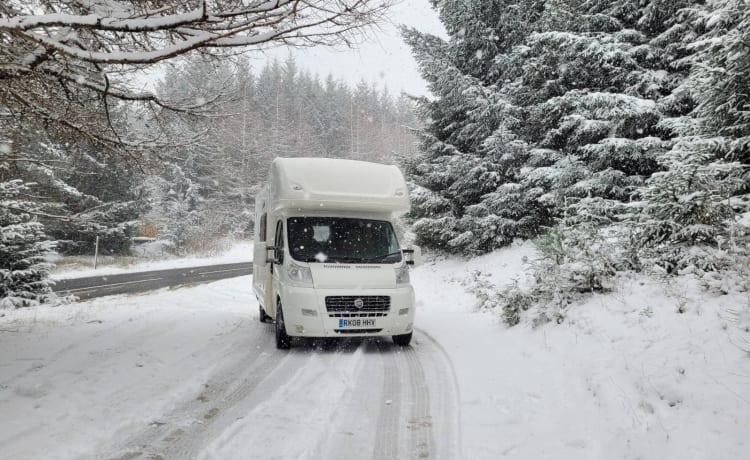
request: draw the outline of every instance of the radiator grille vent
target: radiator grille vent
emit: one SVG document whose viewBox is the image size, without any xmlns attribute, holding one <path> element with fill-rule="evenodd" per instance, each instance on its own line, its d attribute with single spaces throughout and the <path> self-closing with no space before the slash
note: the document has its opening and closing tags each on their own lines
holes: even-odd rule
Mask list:
<svg viewBox="0 0 750 460">
<path fill-rule="evenodd" d="M 325 301 L 328 313 L 358 313 L 387 312 L 390 310 L 390 296 L 326 296 Z"/>
</svg>

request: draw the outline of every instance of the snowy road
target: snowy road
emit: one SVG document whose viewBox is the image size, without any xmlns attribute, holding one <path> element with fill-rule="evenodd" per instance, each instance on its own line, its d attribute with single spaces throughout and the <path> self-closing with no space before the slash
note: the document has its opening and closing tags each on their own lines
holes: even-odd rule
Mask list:
<svg viewBox="0 0 750 460">
<path fill-rule="evenodd" d="M 440 350 L 426 336 L 418 334 L 419 347 L 401 349 L 384 340 L 350 341 L 331 347 L 309 344 L 284 352 L 277 351 L 267 339 L 272 333 L 272 326 L 240 322 L 232 335 L 240 333 L 234 345 L 238 351 L 224 359 L 220 368 L 208 379 L 199 395 L 185 400 L 153 422 L 116 443 L 115 448 L 105 450 L 107 458 L 250 458 L 260 450 L 263 458 L 455 458 L 457 444 L 455 427 L 433 421 L 431 400 L 436 398 L 435 407 L 455 409 L 450 375 L 445 375 Z M 256 333 L 248 336 L 239 332 L 253 327 Z M 427 372 L 438 378 L 428 384 Z"/>
<path fill-rule="evenodd" d="M 396 347 L 389 339 L 347 340 L 332 344 L 301 342 L 289 352 L 274 349 L 272 325 L 257 322 L 257 306 L 247 293 L 250 278 L 242 277 L 193 288 L 160 291 L 146 296 L 109 297 L 44 312 L 44 321 L 31 317 L 2 326 L 8 328 L 0 338 L 0 412 L 4 426 L 0 433 L 0 458 L 342 458 L 456 458 L 460 449 L 458 399 L 451 362 L 434 340 L 419 330 L 411 348 Z"/>
<path fill-rule="evenodd" d="M 239 263 L 212 265 L 133 272 L 134 273 L 110 274 L 57 280 L 54 286 L 55 292 L 61 296 L 74 295 L 82 300 L 109 295 L 139 293 L 166 287 L 170 287 L 200 283 L 252 274 L 252 262 Z"/>
<path fill-rule="evenodd" d="M 272 325 L 259 322 L 248 275 L 196 286 L 163 289 L 145 294 L 103 297 L 64 306 L 0 311 L 0 459 L 263 458 L 388 459 L 453 458 L 494 460 L 498 458 L 584 460 L 615 459 L 746 459 L 750 421 L 750 316 L 746 293 L 714 295 L 686 277 L 667 284 L 642 277 L 622 279 L 616 293 L 593 296 L 569 309 L 563 324 L 503 326 L 496 311 L 476 311 L 477 298 L 470 291 L 476 278 L 500 285 L 518 277 L 533 249 L 525 244 L 469 261 L 449 259 L 426 264 L 411 273 L 417 296 L 416 332 L 411 348 L 396 348 L 389 339 L 342 342 L 333 346 L 302 343 L 286 353 L 275 350 Z"/>
</svg>

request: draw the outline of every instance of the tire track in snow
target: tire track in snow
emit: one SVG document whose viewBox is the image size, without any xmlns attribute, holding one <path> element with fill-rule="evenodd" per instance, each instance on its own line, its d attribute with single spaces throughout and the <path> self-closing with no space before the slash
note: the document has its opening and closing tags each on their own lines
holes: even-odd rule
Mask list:
<svg viewBox="0 0 750 460">
<path fill-rule="evenodd" d="M 452 361 L 443 347 L 425 331 L 417 328 L 418 336 L 417 354 L 425 372 L 425 380 L 431 396 L 431 414 L 433 451 L 430 458 L 451 459 L 463 458 L 461 425 L 460 394 L 458 380 Z"/>
<path fill-rule="evenodd" d="M 376 430 L 376 434 L 372 458 L 378 460 L 385 460 L 398 459 L 400 448 L 399 438 L 401 413 L 402 406 L 401 391 L 402 385 L 399 373 L 396 353 L 389 353 L 394 348 L 378 340 L 377 345 L 383 368 L 383 385 L 382 396 L 385 401 L 380 410 Z"/>
<path fill-rule="evenodd" d="M 357 361 L 357 367 L 353 370 L 345 391 L 338 400 L 336 408 L 328 423 L 329 428 L 324 436 L 318 439 L 317 445 L 310 458 L 316 459 L 347 459 L 362 458 L 367 452 L 369 446 L 375 446 L 376 426 L 379 409 L 385 405 L 386 400 L 382 393 L 383 370 L 377 342 L 370 340 L 358 342 L 357 346 L 364 354 L 363 359 Z M 335 351 L 344 351 L 340 345 Z M 346 340 L 341 346 L 347 346 Z"/>
<path fill-rule="evenodd" d="M 164 458 L 194 458 L 228 427 L 236 421 L 241 419 L 256 406 L 262 403 L 264 399 L 264 394 L 254 394 L 268 377 L 282 372 L 282 378 L 291 377 L 293 369 L 285 365 L 289 360 L 289 356 L 278 357 L 264 351 L 257 364 L 246 370 L 238 384 L 226 386 L 223 396 L 207 396 L 212 403 L 201 412 L 202 420 L 198 420 L 191 425 L 177 441 L 168 443 L 164 452 Z"/>
<path fill-rule="evenodd" d="M 376 437 L 373 454 L 374 459 L 433 458 L 440 455 L 434 448 L 431 396 L 421 356 L 426 356 L 435 351 L 431 349 L 429 354 L 416 352 L 421 346 L 417 344 L 411 347 L 400 347 L 381 341 L 378 344 L 384 369 L 383 384 L 383 397 L 388 399 L 389 403 L 381 408 L 376 430 Z M 432 374 L 442 374 L 441 369 L 432 369 Z"/>
<path fill-rule="evenodd" d="M 403 358 L 401 364 L 407 368 L 404 374 L 408 376 L 407 399 L 408 416 L 406 427 L 409 441 L 407 454 L 407 458 L 430 458 L 433 452 L 432 427 L 432 421 L 430 401 L 430 394 L 425 377 L 425 373 L 420 360 L 414 347 L 403 348 L 401 354 Z"/>
<path fill-rule="evenodd" d="M 272 371 L 264 385 L 263 401 L 248 410 L 243 410 L 244 416 L 235 420 L 220 433 L 207 448 L 198 454 L 197 458 L 247 459 L 251 449 L 255 457 L 262 458 L 278 458 L 317 459 L 321 451 L 320 440 L 326 438 L 343 402 L 351 400 L 350 392 L 362 371 L 364 355 L 361 349 L 356 348 L 347 353 L 322 353 L 315 349 L 306 348 L 280 352 L 286 354 L 285 363 Z"/>
<path fill-rule="evenodd" d="M 414 347 L 403 348 L 393 345 L 386 339 L 367 339 L 352 346 L 346 341 L 333 351 L 305 346 L 281 353 L 272 348 L 269 329 L 257 334 L 244 330 L 245 337 L 228 344 L 246 351 L 259 346 L 263 352 L 248 362 L 253 353 L 235 353 L 220 369 L 197 399 L 188 401 L 164 417 L 162 423 L 144 430 L 128 440 L 119 451 L 119 458 L 246 458 L 252 453 L 283 458 L 372 458 L 376 459 L 435 458 L 455 459 L 461 456 L 460 414 L 458 402 L 458 388 L 450 360 L 437 342 L 422 331 L 416 331 Z"/>
<path fill-rule="evenodd" d="M 247 362 L 257 350 L 262 350 L 268 346 L 268 335 L 262 330 L 257 333 L 250 333 L 244 328 L 238 328 L 237 333 L 244 334 L 240 339 L 227 344 L 227 349 L 243 350 L 232 356 L 204 385 L 203 391 L 194 399 L 188 400 L 142 430 L 128 437 L 109 458 L 116 459 L 151 458 L 187 458 L 195 456 L 195 452 L 215 430 L 212 425 L 220 421 L 225 417 L 219 417 L 224 411 L 245 398 L 280 361 L 270 359 L 270 354 L 264 350 L 257 354 L 252 362 Z M 249 323 L 242 321 L 240 325 L 245 326 Z"/>
</svg>

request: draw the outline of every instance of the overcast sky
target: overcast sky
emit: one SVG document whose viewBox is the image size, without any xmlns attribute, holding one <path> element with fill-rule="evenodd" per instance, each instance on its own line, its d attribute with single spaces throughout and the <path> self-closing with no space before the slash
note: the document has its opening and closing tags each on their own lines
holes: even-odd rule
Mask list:
<svg viewBox="0 0 750 460">
<path fill-rule="evenodd" d="M 418 73 L 416 64 L 407 45 L 404 44 L 397 29 L 397 24 L 404 24 L 425 32 L 441 35 L 446 34 L 435 12 L 427 0 L 403 0 L 392 8 L 389 14 L 390 22 L 381 25 L 379 29 L 371 31 L 366 41 L 356 49 L 349 49 L 345 47 L 334 49 L 322 47 L 298 49 L 292 51 L 300 66 L 324 78 L 330 73 L 335 77 L 354 85 L 362 79 L 383 86 L 387 86 L 390 93 L 395 95 L 402 91 L 416 95 L 423 95 L 427 93 L 426 85 Z M 283 60 L 287 57 L 289 50 L 283 49 L 276 49 L 266 54 L 276 56 Z"/>
</svg>

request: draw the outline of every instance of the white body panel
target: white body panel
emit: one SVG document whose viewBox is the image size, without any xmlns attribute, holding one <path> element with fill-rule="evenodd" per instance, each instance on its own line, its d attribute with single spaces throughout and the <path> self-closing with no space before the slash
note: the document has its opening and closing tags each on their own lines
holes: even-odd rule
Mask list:
<svg viewBox="0 0 750 460">
<path fill-rule="evenodd" d="M 287 219 L 295 217 L 325 217 L 366 219 L 390 222 L 395 216 L 408 212 L 410 206 L 405 181 L 397 167 L 347 160 L 321 159 L 276 159 L 271 166 L 270 183 L 256 198 L 256 222 L 253 290 L 266 314 L 275 318 L 277 305 L 283 305 L 285 330 L 289 336 L 323 337 L 400 335 L 410 333 L 414 326 L 414 291 L 409 283 L 396 284 L 396 270 L 404 268 L 405 258 L 396 263 L 328 263 L 296 261 L 292 259 L 287 240 Z M 375 312 L 366 305 L 361 311 L 339 311 L 326 305 L 326 297 L 333 299 L 364 299 L 365 303 L 388 299 L 389 309 Z M 267 263 L 265 247 L 274 247 L 274 235 L 280 221 L 284 227 L 281 250 L 285 264 Z M 307 285 L 292 282 L 287 275 L 288 261 L 310 270 L 312 282 Z M 267 251 L 270 259 L 274 251 Z"/>
<path fill-rule="evenodd" d="M 271 165 L 270 199 L 274 213 L 284 209 L 297 210 L 357 211 L 396 215 L 406 213 L 411 209 L 405 180 L 397 167 L 359 161 L 335 159 L 278 158 Z"/>
</svg>

